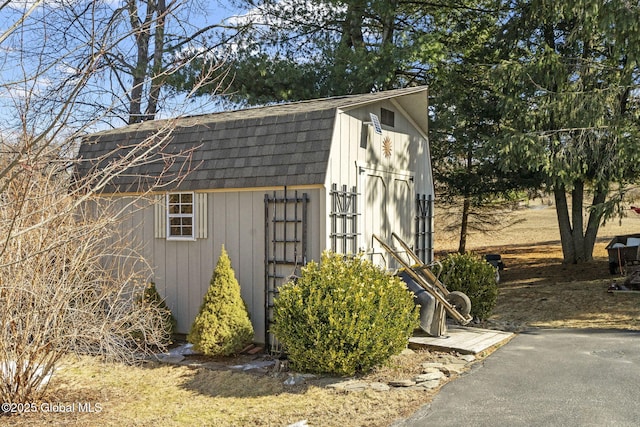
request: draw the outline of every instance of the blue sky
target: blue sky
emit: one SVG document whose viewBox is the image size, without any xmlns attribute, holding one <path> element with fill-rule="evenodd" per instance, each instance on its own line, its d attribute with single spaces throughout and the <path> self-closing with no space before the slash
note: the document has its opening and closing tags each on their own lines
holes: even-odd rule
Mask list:
<svg viewBox="0 0 640 427">
<path fill-rule="evenodd" d="M 12 36 L 0 42 L 0 132 L 6 135 L 6 130 L 19 123 L 20 110 L 28 107 L 29 93 L 38 96 L 46 91 L 47 86 L 56 86 L 55 78 L 61 79 L 66 78 L 73 84 L 74 63 L 71 57 L 73 53 L 59 49 L 60 57 L 68 55 L 69 61 L 60 62 L 55 56 L 55 47 L 51 50 L 41 52 L 42 47 L 52 48 L 43 39 L 56 37 L 53 33 L 56 22 L 42 23 L 42 4 L 57 10 L 54 14 L 63 10 L 58 0 L 45 0 Z M 243 12 L 228 2 L 214 0 L 198 2 L 196 7 L 182 11 L 183 17 L 190 27 L 185 31 L 189 31 L 213 24 L 222 24 Z M 182 104 L 179 98 L 171 106 L 161 113 L 158 117 L 170 117 L 180 114 L 198 114 L 212 111 L 217 108 L 209 99 L 203 98 Z M 27 10 L 37 2 L 31 0 L 13 0 L 8 7 L 0 8 L 0 36 L 18 21 L 23 11 Z M 92 83 L 94 93 L 98 93 L 100 83 L 107 92 L 113 81 L 95 79 Z M 123 4 L 122 0 L 108 0 L 101 3 L 115 9 Z M 38 112 L 44 124 L 51 116 L 52 110 Z M 92 2 L 67 0 L 67 4 L 74 6 L 90 4 Z M 113 103 L 112 99 L 93 98 L 106 105 Z M 38 66 L 44 69 L 37 79 L 32 78 L 37 72 Z M 92 127 L 99 128 L 106 125 L 97 123 Z M 47 61 L 53 65 L 45 70 Z M 126 44 L 122 44 L 120 49 L 127 50 Z M 124 122 L 112 124 L 120 127 Z M 71 33 L 67 39 L 74 38 Z M 176 24 L 174 19 L 169 25 Z M 75 109 L 82 108 L 80 103 Z M 27 27 L 28 31 L 20 31 Z"/>
</svg>

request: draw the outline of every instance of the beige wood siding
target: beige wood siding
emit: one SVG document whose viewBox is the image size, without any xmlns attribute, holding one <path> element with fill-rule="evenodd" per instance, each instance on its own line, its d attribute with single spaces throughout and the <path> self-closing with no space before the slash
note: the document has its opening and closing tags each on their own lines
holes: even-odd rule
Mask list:
<svg viewBox="0 0 640 427">
<path fill-rule="evenodd" d="M 198 204 L 206 203 L 204 207 L 197 207 L 200 218 L 206 224 L 199 224 L 206 227 L 206 237 L 188 241 L 180 241 L 158 238 L 158 221 L 165 217 L 159 195 L 143 202 L 127 205 L 134 201 L 134 197 L 113 198 L 118 208 L 125 211 L 121 224 L 122 231 L 128 233 L 126 240 L 131 246 L 139 248 L 144 257 L 153 267 L 153 276 L 149 279 L 154 281 L 159 292 L 165 299 L 177 320 L 179 333 L 188 333 L 206 292 L 223 244 L 228 253 L 241 288 L 241 294 L 250 314 L 254 328 L 256 342 L 264 342 L 265 240 L 264 193 L 272 194 L 274 189 L 248 191 L 197 193 Z M 299 189 L 309 195 L 307 234 L 309 259 L 319 260 L 321 252 L 324 248 L 322 236 L 326 231 L 321 223 L 325 216 L 324 189 Z"/>
</svg>

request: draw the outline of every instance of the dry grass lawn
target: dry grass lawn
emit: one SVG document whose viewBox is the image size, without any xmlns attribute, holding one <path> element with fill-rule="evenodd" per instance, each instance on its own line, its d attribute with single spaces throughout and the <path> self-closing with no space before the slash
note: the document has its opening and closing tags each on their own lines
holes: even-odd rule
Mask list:
<svg viewBox="0 0 640 427">
<path fill-rule="evenodd" d="M 97 404 L 103 409 L 98 413 L 39 413 L 0 418 L 0 424 L 7 425 L 158 426 L 284 426 L 304 419 L 314 426 L 388 426 L 393 420 L 410 414 L 421 404 L 429 401 L 434 392 L 401 390 L 383 392 L 369 391 L 348 393 L 333 391 L 323 386 L 329 379 L 318 378 L 298 386 L 284 386 L 285 374 L 253 374 L 227 370 L 213 370 L 150 363 L 140 366 L 105 365 L 88 358 L 68 359 L 52 384 L 45 401 L 69 406 L 75 402 Z M 393 378 L 419 370 L 420 361 L 434 360 L 435 355 L 427 351 L 407 356 L 396 357 L 393 365 L 371 374 L 367 379 Z"/>
<path fill-rule="evenodd" d="M 468 248 L 480 254 L 500 253 L 507 268 L 501 273 L 500 292 L 494 314 L 486 326 L 500 329 L 517 331 L 529 327 L 611 328 L 640 330 L 640 293 L 606 293 L 607 288 L 614 282 L 622 284 L 624 277 L 609 275 L 608 256 L 605 246 L 617 235 L 640 233 L 640 216 L 632 212 L 620 222 L 614 221 L 601 228 L 594 252 L 594 261 L 586 264 L 563 265 L 559 233 L 554 208 L 541 205 L 535 205 L 531 208 L 516 211 L 515 217 L 524 220 L 508 229 L 489 236 L 470 236 Z M 458 242 L 453 235 L 436 246 L 443 250 L 455 250 Z"/>
<path fill-rule="evenodd" d="M 91 358 L 67 359 L 49 388 L 44 401 L 68 406 L 76 404 L 74 413 L 39 413 L 0 418 L 1 425 L 25 425 L 204 426 L 284 426 L 304 419 L 312 426 L 387 426 L 397 419 L 406 416 L 431 400 L 435 392 L 396 389 L 386 392 L 337 392 L 323 386 L 330 380 L 319 377 L 302 385 L 292 387 L 282 384 L 286 374 L 263 373 L 255 374 L 149 363 L 142 366 L 103 365 Z M 611 224 L 603 229 L 595 253 L 596 261 L 590 265 L 562 266 L 558 232 L 553 209 L 538 207 L 517 212 L 525 221 L 492 236 L 471 236 L 470 247 L 478 253 L 500 253 L 507 267 L 503 272 L 498 303 L 493 316 L 485 326 L 516 330 L 532 327 L 555 327 L 640 329 L 640 294 L 610 294 L 605 291 L 612 280 L 623 280 L 609 275 L 604 247 L 614 235 L 640 232 L 640 216 L 626 218 L 622 225 Z M 373 381 L 409 377 L 419 371 L 421 362 L 444 359 L 451 356 L 426 351 L 394 358 L 391 363 L 364 378 Z M 437 247 L 442 250 L 455 250 L 457 242 L 456 236 L 441 236 Z M 83 413 L 77 411 L 77 403 L 99 405 L 101 412 Z"/>
</svg>

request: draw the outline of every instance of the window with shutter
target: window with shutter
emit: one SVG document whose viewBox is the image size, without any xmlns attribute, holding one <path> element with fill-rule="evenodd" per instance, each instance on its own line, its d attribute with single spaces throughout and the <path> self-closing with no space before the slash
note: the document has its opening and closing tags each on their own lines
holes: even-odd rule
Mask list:
<svg viewBox="0 0 640 427">
<path fill-rule="evenodd" d="M 180 192 L 176 192 L 156 196 L 154 207 L 154 232 L 155 238 L 165 238 L 169 240 L 194 240 L 197 238 L 207 238 L 208 227 L 207 226 L 207 193 Z"/>
</svg>

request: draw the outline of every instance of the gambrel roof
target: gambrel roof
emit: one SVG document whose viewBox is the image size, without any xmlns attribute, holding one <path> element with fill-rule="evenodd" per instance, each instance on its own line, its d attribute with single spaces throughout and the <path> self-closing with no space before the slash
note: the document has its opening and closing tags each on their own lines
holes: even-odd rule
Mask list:
<svg viewBox="0 0 640 427">
<path fill-rule="evenodd" d="M 118 156 L 123 156 L 134 146 L 165 128 L 170 129 L 169 142 L 153 160 L 133 167 L 114 179 L 106 192 L 124 192 L 137 191 L 153 182 L 166 166 L 163 154 L 193 151 L 188 165 L 176 163 L 169 168 L 170 176 L 175 176 L 180 170 L 190 170 L 176 189 L 200 190 L 222 188 L 236 188 L 324 184 L 336 117 L 339 111 L 387 99 L 410 95 L 402 104 L 404 109 L 426 117 L 426 86 L 366 94 L 337 97 L 171 119 L 150 121 L 89 135 L 82 143 L 79 151 L 77 173 L 82 176 L 95 166 L 102 168 Z"/>
</svg>

